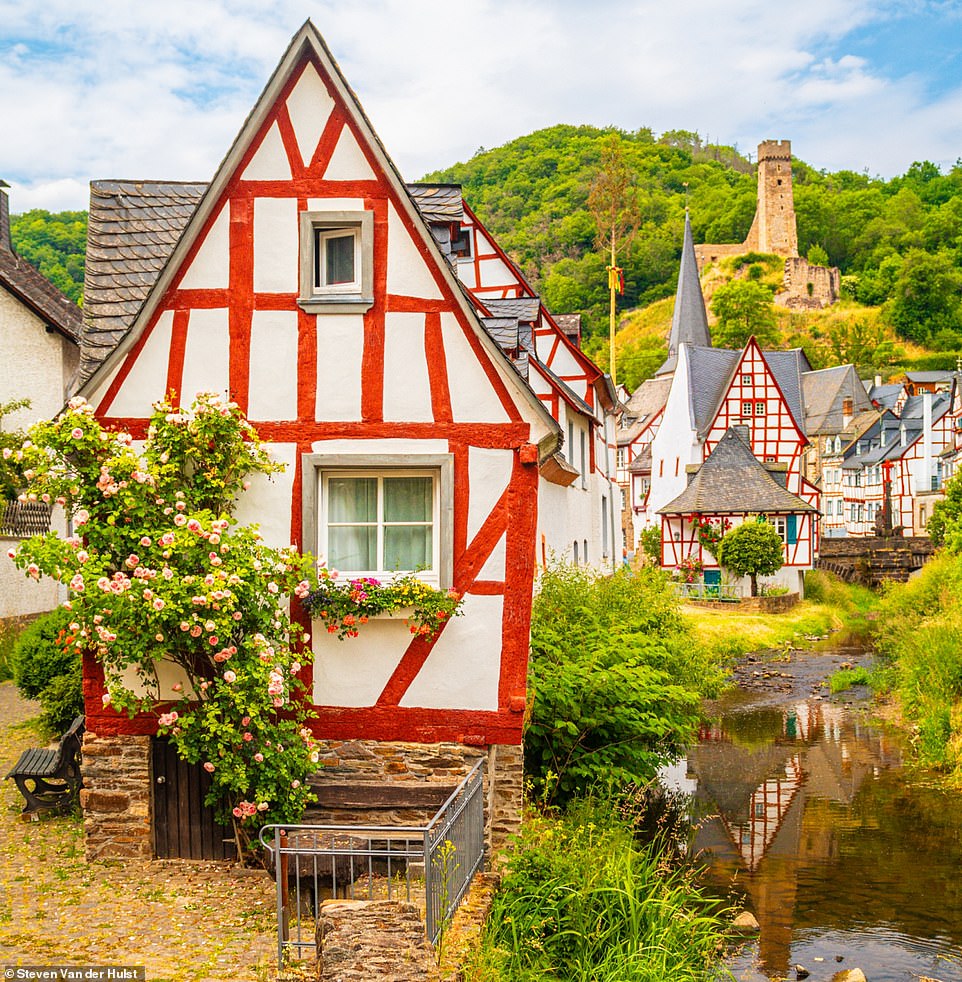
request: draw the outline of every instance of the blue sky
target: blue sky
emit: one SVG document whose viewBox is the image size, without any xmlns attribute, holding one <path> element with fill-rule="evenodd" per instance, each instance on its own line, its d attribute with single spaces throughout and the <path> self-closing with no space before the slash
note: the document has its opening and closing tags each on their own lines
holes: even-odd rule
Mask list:
<svg viewBox="0 0 962 982">
<path fill-rule="evenodd" d="M 10 182 L 12 210 L 86 208 L 89 180 L 107 178 L 209 180 L 296 29 L 309 16 L 316 23 L 399 168 L 409 181 L 535 129 L 560 122 L 692 130 L 750 152 L 764 138 L 790 138 L 795 154 L 814 166 L 891 176 L 926 158 L 948 169 L 962 154 L 962 0 L 807 0 L 804 4 L 746 0 L 469 0 L 342 0 L 338 3 L 309 0 L 43 0 L 0 0 L 0 177 Z"/>
</svg>

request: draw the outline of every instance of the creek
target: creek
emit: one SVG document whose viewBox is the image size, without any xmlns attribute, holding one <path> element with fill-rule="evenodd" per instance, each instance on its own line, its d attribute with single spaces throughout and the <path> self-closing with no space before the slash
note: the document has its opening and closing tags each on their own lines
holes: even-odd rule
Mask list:
<svg viewBox="0 0 962 982">
<path fill-rule="evenodd" d="M 738 673 L 739 686 L 708 706 L 709 721 L 685 759 L 664 770 L 663 782 L 691 795 L 695 854 L 705 864 L 709 884 L 738 907 L 752 911 L 760 925 L 759 935 L 730 959 L 728 966 L 738 980 L 796 979 L 796 964 L 810 972 L 809 982 L 828 981 L 837 970 L 861 968 L 869 982 L 962 982 L 962 793 L 945 790 L 937 776 L 911 766 L 903 735 L 870 719 L 864 686 L 832 697 L 821 681 L 843 662 L 869 664 L 868 652 L 835 646 L 815 652 L 792 652 L 787 661 L 750 660 Z"/>
</svg>

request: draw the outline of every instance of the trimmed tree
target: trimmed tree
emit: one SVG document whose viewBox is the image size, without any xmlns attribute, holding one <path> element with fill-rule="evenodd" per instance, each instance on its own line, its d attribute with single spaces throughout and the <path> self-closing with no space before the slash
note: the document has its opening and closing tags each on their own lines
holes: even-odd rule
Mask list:
<svg viewBox="0 0 962 982">
<path fill-rule="evenodd" d="M 749 576 L 751 584 L 751 597 L 757 596 L 757 576 L 762 575 L 772 575 L 784 565 L 783 543 L 775 527 L 763 517 L 753 520 L 749 519 L 726 534 L 722 539 L 718 547 L 717 557 L 719 564 L 739 576 Z"/>
</svg>

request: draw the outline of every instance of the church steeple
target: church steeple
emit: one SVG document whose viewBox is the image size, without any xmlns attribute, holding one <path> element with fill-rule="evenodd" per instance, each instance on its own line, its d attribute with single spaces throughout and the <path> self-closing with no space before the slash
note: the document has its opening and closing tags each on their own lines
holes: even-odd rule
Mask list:
<svg viewBox="0 0 962 982">
<path fill-rule="evenodd" d="M 701 289 L 691 230 L 690 218 L 686 208 L 683 245 L 669 343 L 668 357 L 656 374 L 661 375 L 675 370 L 679 345 L 683 342 L 693 345 L 711 347 L 711 341 L 703 295 Z"/>
</svg>

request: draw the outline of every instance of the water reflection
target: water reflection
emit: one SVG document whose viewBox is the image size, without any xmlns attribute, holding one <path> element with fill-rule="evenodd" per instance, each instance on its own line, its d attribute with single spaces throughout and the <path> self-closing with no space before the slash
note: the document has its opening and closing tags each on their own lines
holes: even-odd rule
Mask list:
<svg viewBox="0 0 962 982">
<path fill-rule="evenodd" d="M 962 982 L 962 888 L 958 879 L 962 854 L 962 798 L 907 774 L 898 739 L 869 724 L 842 704 L 804 699 L 781 706 L 755 706 L 750 695 L 741 692 L 719 707 L 717 722 L 704 728 L 681 771 L 674 769 L 674 783 L 693 794 L 693 809 L 701 821 L 694 845 L 710 861 L 713 880 L 741 895 L 762 926 L 756 954 L 766 974 L 786 976 L 793 965 L 817 957 L 826 961 L 825 979 L 840 967 L 834 957 L 842 954 L 846 967 L 860 966 L 872 982 L 892 982 L 927 975 L 945 982 Z"/>
</svg>

